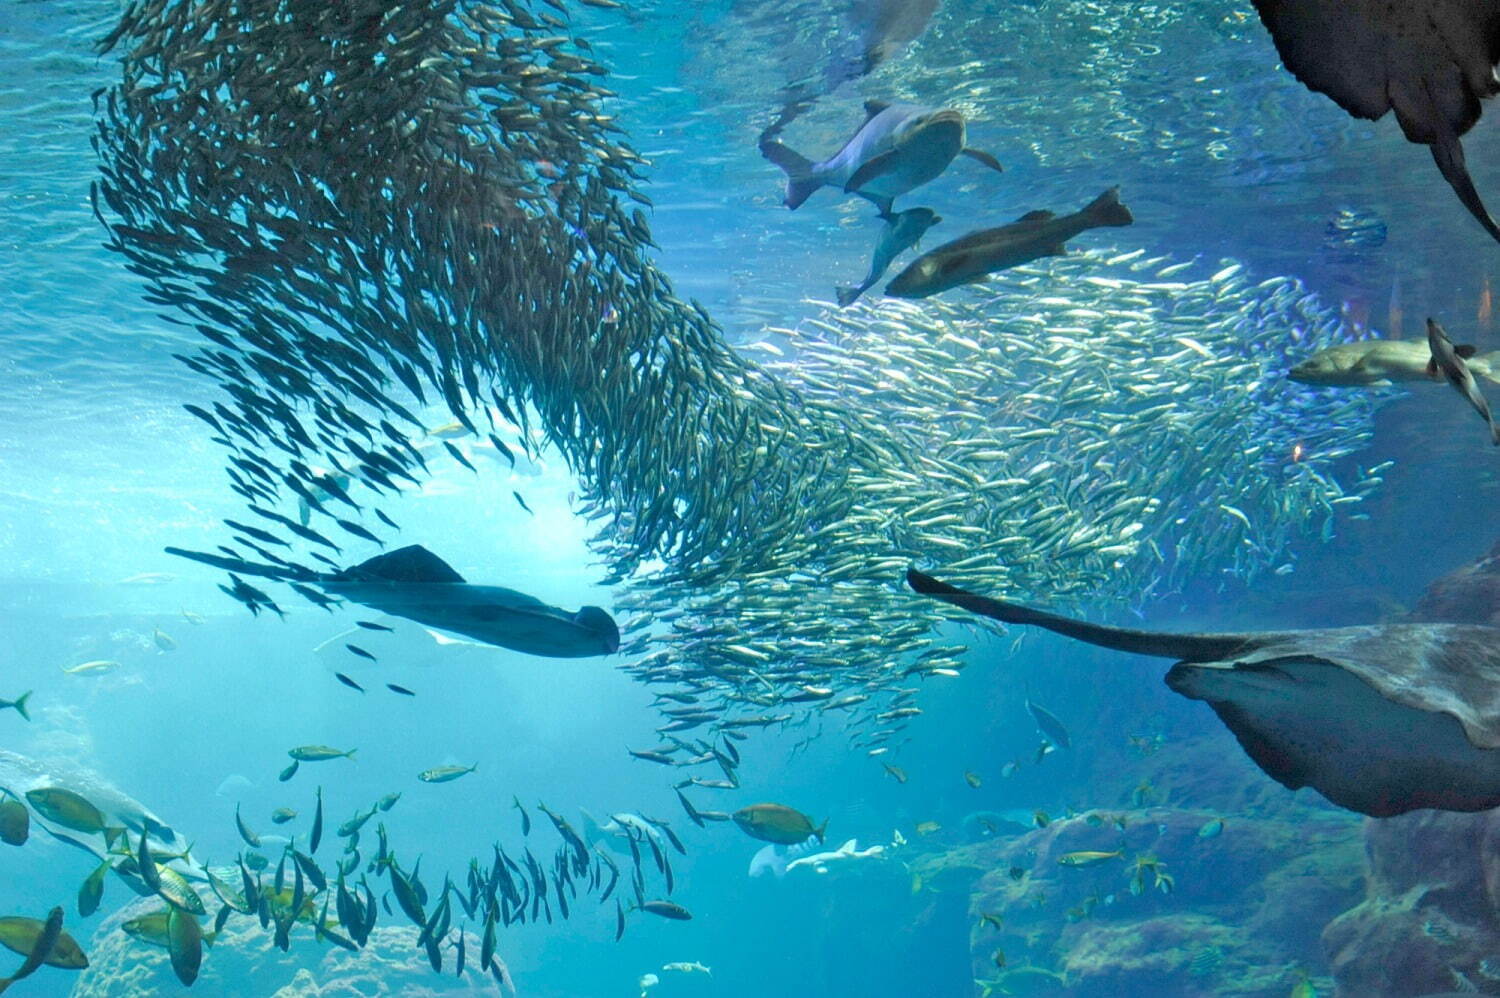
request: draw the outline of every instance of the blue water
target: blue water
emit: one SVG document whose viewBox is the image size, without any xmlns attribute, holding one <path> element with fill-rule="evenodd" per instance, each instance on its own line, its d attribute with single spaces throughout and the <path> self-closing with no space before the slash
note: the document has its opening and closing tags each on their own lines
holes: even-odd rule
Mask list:
<svg viewBox="0 0 1500 998">
<path fill-rule="evenodd" d="M 977 928 L 981 873 L 936 874 L 976 813 L 1127 811 L 1140 782 L 1166 771 L 1156 803 L 1224 817 L 1226 851 L 1242 821 L 1329 822 L 1352 857 L 1362 849 L 1362 825 L 1304 789 L 1293 796 L 1255 769 L 1206 707 L 1169 693 L 1159 664 L 1051 639 L 954 630 L 971 647 L 960 677 L 913 681 L 921 710 L 890 757 L 909 778 L 898 783 L 834 722 L 753 732 L 733 793 L 697 793 L 700 808 L 782 800 L 829 824 L 828 844 L 887 845 L 887 856 L 827 873 L 748 878 L 756 843 L 730 825 L 689 826 L 670 787 L 678 775 L 625 754 L 656 743 L 653 693 L 621 670 L 622 657 L 553 661 L 491 648 L 383 657 L 357 670 L 363 697 L 332 678 L 349 660 L 313 650 L 369 616 L 288 603 L 287 619 L 251 616 L 215 588 L 221 573 L 166 556 L 165 545 L 211 550 L 242 506 L 222 477 L 223 453 L 180 405 L 204 397 L 202 380 L 170 357 L 198 342 L 141 298 L 145 286 L 108 250 L 90 209 L 92 90 L 116 83 L 118 61 L 90 49 L 119 11 L 110 1 L 0 1 L 0 525 L 0 698 L 34 688 L 32 724 L 0 710 L 0 749 L 95 773 L 164 817 L 211 863 L 232 862 L 235 804 L 262 833 L 277 806 L 309 813 L 320 785 L 334 825 L 389 791 L 405 795 L 386 820 L 403 863 L 420 856 L 430 890 L 497 841 L 521 842 L 512 797 L 572 814 L 632 811 L 671 819 L 689 853 L 672 859 L 687 923 L 636 915 L 617 944 L 614 907 L 580 896 L 570 920 L 504 929 L 498 948 L 524 996 L 636 996 L 642 974 L 659 975 L 650 996 L 971 996 L 996 944 L 1014 965 L 1062 966 L 1095 921 L 1064 912 L 1092 892 L 1120 911 L 1133 903 L 1122 872 L 1081 872 L 1075 896 L 1005 920 L 1028 927 L 987 944 Z M 1285 73 L 1248 4 L 943 0 L 924 34 L 874 71 L 825 94 L 782 138 L 808 153 L 832 153 L 876 97 L 959 107 L 969 119 L 969 145 L 993 151 L 1007 169 L 999 178 L 962 159 L 913 199 L 950 219 L 924 246 L 1043 207 L 1071 210 L 1118 183 L 1139 222 L 1079 242 L 1191 263 L 1197 281 L 1235 260 L 1256 280 L 1292 276 L 1348 320 L 1347 332 L 1418 335 L 1428 313 L 1483 351 L 1500 343 L 1482 299 L 1500 275 L 1493 246 L 1394 122 L 1354 122 Z M 862 276 L 877 229 L 866 204 L 825 189 L 794 214 L 781 207 L 782 176 L 754 148 L 791 76 L 821 69 L 842 30 L 826 5 L 788 0 L 649 0 L 624 13 L 579 7 L 575 29 L 612 70 L 610 110 L 649 165 L 655 259 L 683 298 L 698 298 L 736 344 L 821 313 L 835 286 Z M 1367 623 L 1414 603 L 1429 582 L 1482 554 L 1495 540 L 1500 477 L 1474 414 L 1444 389 L 1401 394 L 1376 411 L 1368 444 L 1338 471 L 1395 460 L 1382 487 L 1328 538 L 1312 523 L 1294 525 L 1295 573 L 1239 580 L 1219 565 L 1139 609 L 1153 626 L 1223 630 Z M 404 536 L 442 553 L 466 578 L 510 586 L 562 607 L 614 601 L 571 500 L 580 486 L 557 453 L 524 468 L 443 466 L 420 492 L 389 503 Z M 0 915 L 68 908 L 68 931 L 89 949 L 101 922 L 132 897 L 111 877 L 99 915 L 79 920 L 72 901 L 92 862 L 37 834 L 24 848 L 0 850 Z M 1304 927 L 1279 940 L 1285 967 L 1236 970 L 1238 983 L 1176 967 L 1127 995 L 1289 994 L 1303 971 L 1331 995 L 1326 958 Z M 1163 917 L 1247 924 L 1253 881 L 1217 883 L 1213 858 L 1160 856 L 1197 883 L 1148 900 Z M 1500 137 L 1482 122 L 1465 143 L 1479 189 L 1500 192 Z M 1345 208 L 1379 219 L 1388 235 L 1380 245 L 1329 245 L 1328 221 Z M 1037 763 L 1028 695 L 1064 719 L 1074 745 Z M 358 759 L 306 765 L 290 784 L 276 782 L 289 747 L 313 743 L 358 749 Z M 253 983 L 204 979 L 193 994 L 269 994 L 292 978 L 284 967 Z M 12 994 L 73 994 L 70 973 L 44 969 Z M 447 786 L 418 783 L 421 769 L 478 763 L 477 772 Z M 60 668 L 102 658 L 121 663 L 108 675 L 65 675 Z M 1063 983 L 1016 980 L 1014 993 L 1074 995 Z M 1135 620 L 1120 602 L 1083 607 L 1095 619 Z M 323 950 L 301 938 L 293 960 L 316 969 Z M 663 972 L 670 961 L 701 961 L 713 976 Z M 1129 746 L 1131 736 L 1162 737 L 1149 758 Z M 385 693 L 385 681 L 411 687 L 415 700 Z"/>
</svg>

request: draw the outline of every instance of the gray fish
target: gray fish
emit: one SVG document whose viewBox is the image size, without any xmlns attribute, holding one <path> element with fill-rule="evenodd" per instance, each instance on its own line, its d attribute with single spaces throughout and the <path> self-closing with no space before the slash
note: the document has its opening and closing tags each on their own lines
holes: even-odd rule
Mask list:
<svg viewBox="0 0 1500 998">
<path fill-rule="evenodd" d="M 943 220 L 929 208 L 918 207 L 894 214 L 880 215 L 885 224 L 873 254 L 868 274 L 858 286 L 840 286 L 835 290 L 839 306 L 846 307 L 854 302 L 883 276 L 896 256 L 917 243 L 928 229 Z"/>
<path fill-rule="evenodd" d="M 330 592 L 378 610 L 490 644 L 544 657 L 582 657 L 610 654 L 619 649 L 619 631 L 611 616 L 599 607 L 587 606 L 572 614 L 526 595 L 503 587 L 471 585 L 443 561 L 424 548 L 413 545 L 374 558 L 319 583 Z"/>
<path fill-rule="evenodd" d="M 1474 356 L 1474 347 L 1455 347 L 1443 329 L 1433 319 L 1427 318 L 1428 343 L 1431 353 L 1429 369 L 1434 375 L 1440 373 L 1469 403 L 1487 423 L 1494 445 L 1500 446 L 1500 426 L 1496 423 L 1488 403 L 1479 388 L 1473 373 L 1466 362 L 1466 356 Z"/>
<path fill-rule="evenodd" d="M 886 286 L 886 295 L 903 298 L 923 298 L 1042 257 L 1066 255 L 1066 241 L 1095 227 L 1131 225 L 1135 219 L 1120 201 L 1118 186 L 1107 191 L 1079 212 L 1060 217 L 1049 211 L 1032 211 L 1009 225 L 973 232 L 922 255 Z"/>
<path fill-rule="evenodd" d="M 1392 109 L 1408 141 L 1429 146 L 1436 164 L 1466 208 L 1495 240 L 1500 241 L 1500 227 L 1489 215 L 1468 173 L 1460 139 L 1482 116 L 1481 99 L 1500 93 L 1500 82 L 1494 74 L 1495 55 L 1500 52 L 1500 7 L 1492 0 L 1405 0 L 1401 3 L 1337 0 L 1255 0 L 1255 8 L 1272 36 L 1284 66 L 1308 88 L 1326 95 L 1352 116 L 1376 121 Z"/>
<path fill-rule="evenodd" d="M 1158 633 L 1094 625 L 970 593 L 910 569 L 906 577 L 913 590 L 1002 622 L 1038 626 L 1100 647 L 1179 660 L 1166 675 L 1167 686 L 1182 695 L 1208 702 L 1260 769 L 1290 789 L 1312 786 L 1336 805 L 1378 818 L 1424 808 L 1468 812 L 1500 807 L 1500 628 L 1446 624 L 1397 624 L 1276 632 L 1205 634 Z"/>
<path fill-rule="evenodd" d="M 1026 707 L 1033 717 L 1038 728 L 1052 743 L 1063 749 L 1070 749 L 1070 738 L 1067 731 L 1058 718 L 1049 711 L 1027 698 Z"/>
<path fill-rule="evenodd" d="M 1288 372 L 1288 379 L 1303 384 L 1339 387 L 1384 387 L 1401 384 L 1437 381 L 1430 344 L 1413 339 L 1405 340 L 1370 339 L 1340 344 L 1320 350 L 1294 365 Z M 1476 376 L 1500 383 L 1500 350 L 1476 357 L 1472 346 L 1460 345 L 1453 348 Z"/>
<path fill-rule="evenodd" d="M 1003 169 L 992 155 L 965 147 L 966 127 L 963 115 L 959 111 L 871 100 L 865 103 L 866 120 L 837 153 L 823 162 L 813 162 L 777 141 L 762 138 L 759 151 L 789 175 L 785 203 L 794 210 L 821 186 L 835 186 L 873 201 L 883 214 L 890 214 L 893 199 L 939 176 L 961 152 L 997 171 Z"/>
</svg>

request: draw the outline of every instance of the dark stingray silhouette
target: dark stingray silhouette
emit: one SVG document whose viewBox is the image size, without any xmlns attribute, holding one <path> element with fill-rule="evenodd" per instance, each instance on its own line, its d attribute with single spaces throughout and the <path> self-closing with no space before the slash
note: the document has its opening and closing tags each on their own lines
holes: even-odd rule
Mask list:
<svg viewBox="0 0 1500 998">
<path fill-rule="evenodd" d="M 618 650 L 621 639 L 616 623 L 604 609 L 588 605 L 574 613 L 546 604 L 533 597 L 504 587 L 472 585 L 434 554 L 419 545 L 411 545 L 370 559 L 338 573 L 314 573 L 168 547 L 166 552 L 236 572 L 313 585 L 345 599 L 440 630 L 456 633 L 485 643 L 543 657 L 573 658 L 610 654 Z"/>
<path fill-rule="evenodd" d="M 1325 94 L 1354 117 L 1376 120 L 1393 110 L 1408 141 L 1429 146 L 1437 165 L 1464 205 L 1498 242 L 1500 232 L 1470 179 L 1460 139 L 1481 117 L 1481 100 L 1500 92 L 1493 68 L 1500 59 L 1500 0 L 1253 0 L 1287 69 L 1310 89 Z"/>
<path fill-rule="evenodd" d="M 1311 785 L 1334 804 L 1374 817 L 1386 817 L 1421 808 L 1468 812 L 1500 807 L 1500 628 L 1451 624 L 1399 624 L 1323 629 L 1214 634 L 1173 634 L 1099 626 L 970 593 L 910 569 L 906 580 L 914 590 L 998 621 L 1041 627 L 1100 647 L 1179 660 L 1166 675 L 1166 685 L 1179 694 L 1207 702 L 1261 769 L 1291 790 Z"/>
</svg>

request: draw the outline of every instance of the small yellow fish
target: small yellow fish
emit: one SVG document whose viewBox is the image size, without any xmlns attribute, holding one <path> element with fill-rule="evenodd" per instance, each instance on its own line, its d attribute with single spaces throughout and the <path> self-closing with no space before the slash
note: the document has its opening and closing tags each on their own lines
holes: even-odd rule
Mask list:
<svg viewBox="0 0 1500 998">
<path fill-rule="evenodd" d="M 159 628 L 155 628 L 153 634 L 153 640 L 156 645 L 161 651 L 168 652 L 175 650 L 177 647 L 177 642 Z"/>
<path fill-rule="evenodd" d="M 1036 810 L 1033 815 L 1033 819 L 1034 823 L 1038 829 L 1046 828 L 1051 822 L 1050 816 L 1046 812 L 1041 810 Z"/>
<path fill-rule="evenodd" d="M 1058 862 L 1062 865 L 1073 867 L 1083 867 L 1095 865 L 1114 859 L 1122 857 L 1124 853 L 1120 850 L 1106 852 L 1100 851 L 1078 851 L 1065 854 L 1059 857 Z"/>
<path fill-rule="evenodd" d="M 884 764 L 884 768 L 886 772 L 900 783 L 905 784 L 908 778 L 906 772 L 899 767 L 891 764 Z"/>
<path fill-rule="evenodd" d="M 982 779 L 975 773 L 970 771 L 964 773 L 964 778 L 970 787 L 977 789 L 982 786 Z"/>
<path fill-rule="evenodd" d="M 924 836 L 932 834 L 940 830 L 942 826 L 937 821 L 924 821 L 916 824 L 916 829 L 917 833 Z"/>
<path fill-rule="evenodd" d="M 993 926 L 995 930 L 1000 931 L 1003 929 L 1001 916 L 993 913 L 981 913 L 979 925 L 982 927 L 987 924 Z"/>
</svg>

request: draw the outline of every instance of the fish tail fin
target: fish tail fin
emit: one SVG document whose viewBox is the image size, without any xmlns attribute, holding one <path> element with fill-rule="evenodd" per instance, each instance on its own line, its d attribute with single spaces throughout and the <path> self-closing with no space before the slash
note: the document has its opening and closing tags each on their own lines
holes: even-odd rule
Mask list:
<svg viewBox="0 0 1500 998">
<path fill-rule="evenodd" d="M 12 705 L 25 720 L 30 721 L 31 717 L 27 708 L 27 702 L 32 695 L 33 691 L 27 691 L 18 698 Z"/>
<path fill-rule="evenodd" d="M 357 749 L 351 749 L 345 753 L 345 757 L 351 760 L 355 760 L 356 756 Z"/>
<path fill-rule="evenodd" d="M 786 194 L 784 202 L 789 209 L 795 209 L 805 202 L 809 196 L 823 185 L 823 181 L 815 175 L 815 163 L 785 145 L 775 140 L 763 140 L 759 147 L 763 156 L 784 171 L 788 177 Z"/>
<path fill-rule="evenodd" d="M 1449 129 L 1444 130 L 1430 146 L 1435 163 L 1462 203 L 1496 241 L 1500 243 L 1500 228 L 1487 211 L 1467 169 L 1464 153 L 1458 137 Z"/>
<path fill-rule="evenodd" d="M 836 299 L 840 307 L 846 307 L 852 304 L 862 295 L 865 288 L 857 286 L 836 286 Z"/>
<path fill-rule="evenodd" d="M 1103 193 L 1085 208 L 1085 212 L 1097 226 L 1124 226 L 1133 224 L 1134 218 L 1131 212 L 1120 200 L 1119 187 L 1113 187 Z"/>
</svg>

